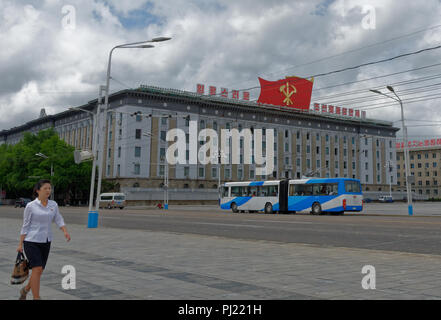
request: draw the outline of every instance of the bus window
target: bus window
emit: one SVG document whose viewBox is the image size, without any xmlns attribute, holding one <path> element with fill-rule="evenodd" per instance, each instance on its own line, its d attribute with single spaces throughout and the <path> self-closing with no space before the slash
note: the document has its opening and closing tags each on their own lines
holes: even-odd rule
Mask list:
<svg viewBox="0 0 441 320">
<path fill-rule="evenodd" d="M 268 192 L 267 196 L 278 196 L 278 186 L 268 186 L 267 189 L 268 187 Z"/>
<path fill-rule="evenodd" d="M 232 186 L 234 187 L 231 187 L 231 197 L 239 197 L 241 196 L 240 191 L 241 193 L 240 187 L 236 186 Z"/>
<path fill-rule="evenodd" d="M 264 197 L 266 197 L 268 193 L 268 186 L 262 186 L 261 185 L 260 190 L 259 196 Z"/>
<path fill-rule="evenodd" d="M 289 195 L 298 196 L 309 196 L 313 194 L 313 185 L 311 184 L 295 184 L 294 186 L 293 184 L 292 193 Z"/>
<path fill-rule="evenodd" d="M 345 181 L 345 190 L 346 192 L 355 193 L 359 193 L 361 192 L 360 183 L 357 181 Z"/>
<path fill-rule="evenodd" d="M 253 197 L 258 195 L 258 187 L 256 186 L 251 186 L 253 187 L 248 187 L 248 196 Z"/>
<path fill-rule="evenodd" d="M 223 189 L 222 196 L 224 197 L 228 197 L 229 195 L 229 187 L 223 187 Z"/>
<path fill-rule="evenodd" d="M 338 193 L 338 184 L 336 183 L 331 183 L 333 184 L 328 184 L 326 185 L 326 189 L 327 195 L 337 195 Z"/>
</svg>

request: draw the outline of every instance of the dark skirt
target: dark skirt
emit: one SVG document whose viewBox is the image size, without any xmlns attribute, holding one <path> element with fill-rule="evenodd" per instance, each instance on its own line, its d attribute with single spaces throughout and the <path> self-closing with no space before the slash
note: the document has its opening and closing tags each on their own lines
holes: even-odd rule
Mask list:
<svg viewBox="0 0 441 320">
<path fill-rule="evenodd" d="M 25 241 L 23 243 L 23 247 L 26 257 L 29 262 L 29 268 L 31 269 L 34 267 L 40 267 L 45 268 L 48 259 L 50 248 L 51 242 L 41 243 Z"/>
</svg>

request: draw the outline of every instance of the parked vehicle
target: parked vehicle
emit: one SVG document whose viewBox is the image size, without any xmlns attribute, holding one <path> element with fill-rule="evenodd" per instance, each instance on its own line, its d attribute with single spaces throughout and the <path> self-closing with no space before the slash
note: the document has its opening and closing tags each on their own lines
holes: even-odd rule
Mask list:
<svg viewBox="0 0 441 320">
<path fill-rule="evenodd" d="M 126 205 L 125 194 L 121 193 L 102 193 L 104 194 L 100 194 L 100 198 L 99 207 L 102 208 L 112 209 L 113 208 L 118 208 L 123 209 Z"/>
<path fill-rule="evenodd" d="M 26 207 L 27 203 L 31 202 L 32 200 L 28 198 L 20 198 L 15 201 L 15 206 L 14 206 L 15 208 L 20 207 L 20 208 L 22 207 Z"/>
<path fill-rule="evenodd" d="M 392 203 L 393 201 L 393 200 L 392 196 L 381 196 L 378 198 L 379 202 L 388 203 Z"/>
</svg>

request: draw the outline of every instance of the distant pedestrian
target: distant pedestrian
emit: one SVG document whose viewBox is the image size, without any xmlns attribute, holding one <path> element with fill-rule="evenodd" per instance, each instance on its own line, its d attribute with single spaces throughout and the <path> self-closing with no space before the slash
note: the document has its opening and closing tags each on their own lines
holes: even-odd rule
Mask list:
<svg viewBox="0 0 441 320">
<path fill-rule="evenodd" d="M 52 237 L 52 229 L 51 224 L 54 220 L 56 225 L 62 230 L 67 241 L 70 241 L 70 236 L 65 226 L 64 220 L 60 213 L 56 202 L 48 199 L 51 194 L 51 182 L 48 180 L 39 180 L 35 186 L 33 192 L 35 199 L 27 204 L 25 209 L 19 245 L 17 249 L 18 252 L 23 252 L 23 247 L 26 256 L 29 261 L 29 266 L 32 272 L 29 282 L 26 286 L 21 289 L 20 294 L 20 300 L 25 300 L 27 294 L 31 289 L 34 300 L 40 300 L 40 279 L 43 271 L 46 265 L 49 254 Z"/>
</svg>

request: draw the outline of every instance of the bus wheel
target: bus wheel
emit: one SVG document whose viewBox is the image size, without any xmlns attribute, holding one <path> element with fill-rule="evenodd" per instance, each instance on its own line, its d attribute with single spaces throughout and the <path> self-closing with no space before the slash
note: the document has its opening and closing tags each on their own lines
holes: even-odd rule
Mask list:
<svg viewBox="0 0 441 320">
<path fill-rule="evenodd" d="M 273 212 L 273 208 L 271 203 L 266 203 L 265 206 L 265 214 L 272 214 Z"/>
<path fill-rule="evenodd" d="M 315 202 L 312 206 L 312 214 L 315 215 L 319 215 L 323 212 L 322 211 L 320 204 L 317 202 Z"/>
<path fill-rule="evenodd" d="M 231 206 L 232 212 L 234 213 L 238 213 L 239 212 L 237 206 L 237 204 L 236 203 L 232 203 Z"/>
</svg>

